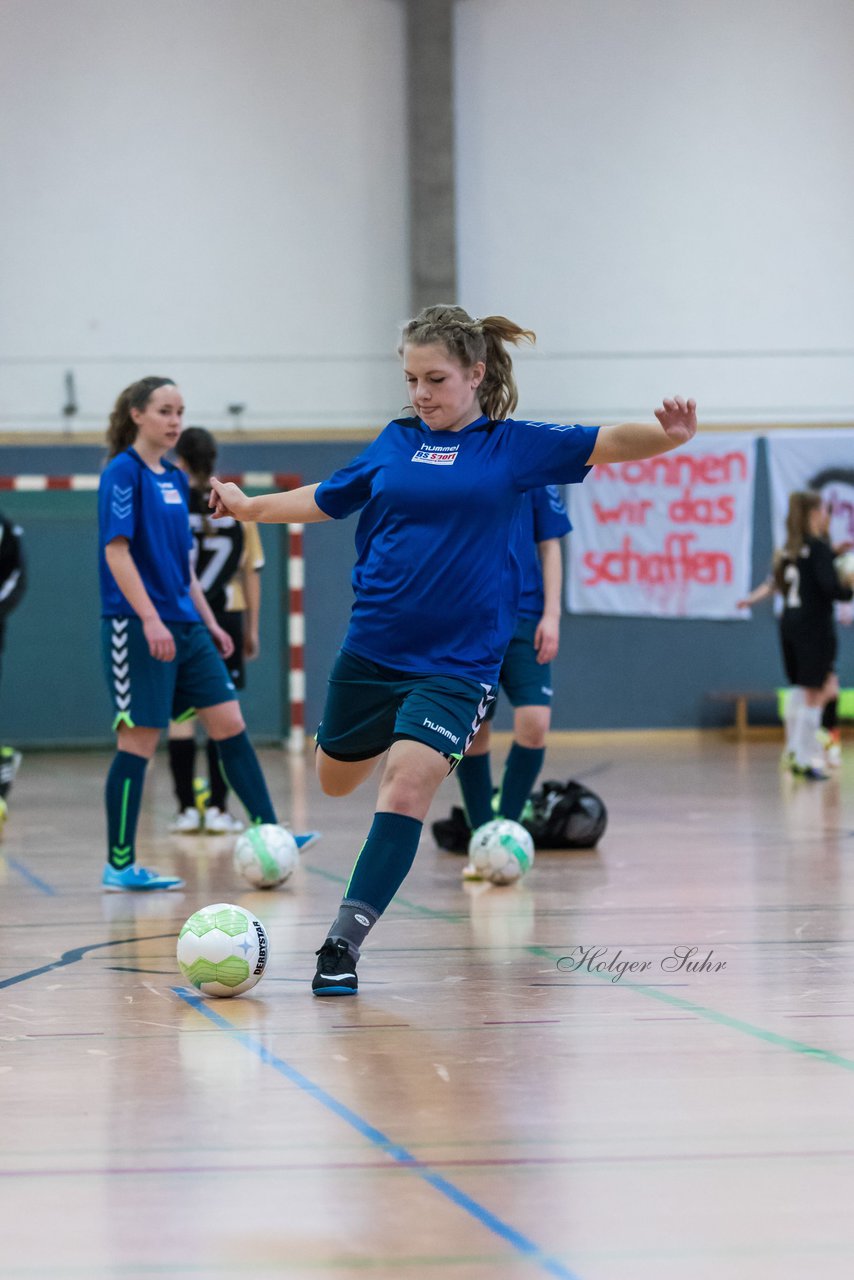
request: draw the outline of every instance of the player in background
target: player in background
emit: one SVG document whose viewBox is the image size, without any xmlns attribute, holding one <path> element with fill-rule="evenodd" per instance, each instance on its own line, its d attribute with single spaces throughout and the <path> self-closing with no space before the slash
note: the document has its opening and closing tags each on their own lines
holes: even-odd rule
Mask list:
<svg viewBox="0 0 854 1280">
<path fill-rule="evenodd" d="M 502 661 L 515 625 L 522 582 L 512 545 L 523 493 L 543 485 L 582 482 L 591 465 L 655 457 L 689 440 L 697 429 L 694 401 L 668 400 L 656 411 L 657 425 L 631 424 L 600 428 L 510 420 L 518 396 L 507 346 L 535 336 L 501 315 L 477 320 L 455 305 L 430 307 L 405 326 L 401 350 L 413 416 L 392 421 L 363 453 L 322 483 L 287 492 L 247 498 L 236 485 L 212 480 L 216 514 L 263 522 L 316 522 L 361 512 L 356 532 L 355 598 L 348 632 L 331 674 L 326 705 L 317 736 L 316 768 L 326 794 L 346 796 L 367 779 L 386 752 L 375 815 L 335 918 L 320 949 L 312 989 L 317 996 L 357 994 L 356 966 L 363 942 L 403 882 L 414 860 L 424 820 L 437 787 L 464 755 L 492 701 Z"/>
<path fill-rule="evenodd" d="M 558 486 L 530 490 L 522 499 L 516 548 L 521 567 L 522 585 L 516 625 L 501 666 L 498 682 L 514 708 L 513 741 L 504 767 L 496 815 L 493 811 L 490 724 L 498 701 L 493 702 L 470 748 L 458 765 L 457 773 L 469 826 L 474 829 L 498 816 L 518 821 L 544 763 L 546 739 L 551 721 L 552 681 L 550 664 L 558 653 L 563 582 L 561 540 L 572 529 Z"/>
<path fill-rule="evenodd" d="M 779 593 L 784 601 L 779 627 L 783 664 L 790 686 L 785 719 L 786 743 L 784 761 L 794 775 L 812 780 L 827 780 L 828 774 L 813 761 L 823 708 L 829 700 L 838 696 L 838 680 L 835 670 L 837 648 L 834 603 L 852 600 L 852 587 L 841 581 L 834 562 L 834 552 L 828 540 L 830 513 L 819 492 L 797 491 L 790 494 L 786 522 L 786 543 L 775 554 L 771 576 L 736 604 L 743 609 Z"/>
<path fill-rule="evenodd" d="M 230 635 L 235 648 L 225 664 L 237 691 L 245 684 L 244 661 L 251 661 L 259 654 L 260 572 L 265 560 L 256 525 L 250 522 L 243 525 L 229 517 L 214 523 L 209 506 L 209 484 L 217 459 L 216 441 L 210 432 L 200 427 L 187 427 L 181 432 L 174 450 L 178 466 L 189 478 L 189 518 L 194 540 L 193 559 L 195 573 L 219 626 Z M 194 787 L 196 754 L 196 721 L 194 714 L 180 722 L 170 722 L 168 743 L 170 767 L 179 811 L 169 830 L 179 834 L 196 833 L 203 829 L 210 834 L 239 833 L 245 824 L 228 812 L 228 787 L 219 767 L 216 745 L 209 737 L 205 743 L 209 784 L 204 810 L 197 805 Z"/>
<path fill-rule="evenodd" d="M 17 524 L 0 513 L 0 659 L 5 646 L 5 635 L 7 619 L 20 603 L 26 589 L 26 561 L 23 546 L 23 529 Z M 21 762 L 21 753 L 9 745 L 0 746 L 0 832 L 1 836 L 8 814 L 8 799 L 13 782 Z"/>
<path fill-rule="evenodd" d="M 165 458 L 178 442 L 184 410 L 182 394 L 171 379 L 148 376 L 126 388 L 116 400 L 107 433 L 108 460 L 99 485 L 99 564 L 102 605 L 102 636 L 105 670 L 114 705 L 117 748 L 106 782 L 108 845 L 102 884 L 107 890 L 153 890 L 181 888 L 183 881 L 136 864 L 135 834 L 147 765 L 168 722 L 194 707 L 209 736 L 216 742 L 220 764 L 253 823 L 273 823 L 277 821 L 260 766 L 247 734 L 236 692 L 221 656 L 230 657 L 234 642 L 216 621 L 191 566 L 192 536 L 189 521 L 189 486 L 186 476 Z"/>
</svg>

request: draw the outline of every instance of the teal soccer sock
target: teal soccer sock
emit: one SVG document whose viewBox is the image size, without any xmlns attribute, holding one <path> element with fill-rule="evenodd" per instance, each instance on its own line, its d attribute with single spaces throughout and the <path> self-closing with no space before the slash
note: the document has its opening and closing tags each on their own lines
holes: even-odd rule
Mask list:
<svg viewBox="0 0 854 1280">
<path fill-rule="evenodd" d="M 252 824 L 275 824 L 277 820 L 258 759 L 247 734 L 245 730 L 238 734 L 216 742 L 220 763 L 226 783 L 243 805 Z"/>
<path fill-rule="evenodd" d="M 514 742 L 506 762 L 502 783 L 499 810 L 501 816 L 517 822 L 542 767 L 545 755 L 545 748 L 534 749 L 522 746 Z"/>
<path fill-rule="evenodd" d="M 369 834 L 359 854 L 343 899 L 344 903 L 365 904 L 379 917 L 390 903 L 409 871 L 415 858 L 423 824 L 415 818 L 394 813 L 377 812 L 374 818 Z"/>
<path fill-rule="evenodd" d="M 118 870 L 123 870 L 135 862 L 135 839 L 141 800 L 148 761 L 142 757 L 119 750 L 114 758 L 107 776 L 105 792 L 107 818 L 108 862 Z"/>
<path fill-rule="evenodd" d="M 465 755 L 458 765 L 456 772 L 461 788 L 466 815 L 470 826 L 473 830 L 492 820 L 492 781 L 490 752 L 475 756 Z"/>
</svg>

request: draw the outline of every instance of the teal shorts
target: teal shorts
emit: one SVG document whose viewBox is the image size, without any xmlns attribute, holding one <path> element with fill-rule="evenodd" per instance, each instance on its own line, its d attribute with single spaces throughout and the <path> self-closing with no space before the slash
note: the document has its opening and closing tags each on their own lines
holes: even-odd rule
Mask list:
<svg viewBox="0 0 854 1280">
<path fill-rule="evenodd" d="M 499 687 L 505 692 L 512 707 L 533 706 L 551 706 L 552 694 L 551 664 L 538 664 L 534 643 L 534 639 L 539 619 L 522 614 L 518 619 L 515 631 L 505 654 L 499 676 Z M 486 716 L 487 721 L 494 718 L 497 703 L 493 701 Z"/>
<path fill-rule="evenodd" d="M 494 687 L 461 678 L 435 675 L 420 675 L 386 668 L 342 649 L 330 675 L 325 708 L 316 737 L 318 746 L 332 758 L 345 761 L 358 761 L 381 755 L 395 740 L 408 739 L 424 743 L 446 757 L 454 768 L 467 750 L 494 697 Z"/>
<path fill-rule="evenodd" d="M 166 728 L 170 720 L 182 718 L 196 709 L 202 709 L 236 699 L 235 687 L 206 627 L 200 622 L 165 624 L 175 638 L 176 658 L 168 663 L 151 657 L 140 619 L 135 617 L 102 619 L 102 653 L 104 668 L 114 707 L 113 728 L 124 722 L 131 727 Z"/>
</svg>

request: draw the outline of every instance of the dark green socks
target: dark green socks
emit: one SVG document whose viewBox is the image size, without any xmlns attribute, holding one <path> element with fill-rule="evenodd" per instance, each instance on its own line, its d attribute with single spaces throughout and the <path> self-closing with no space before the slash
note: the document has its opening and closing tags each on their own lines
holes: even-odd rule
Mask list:
<svg viewBox="0 0 854 1280">
<path fill-rule="evenodd" d="M 108 862 L 118 870 L 123 870 L 135 861 L 135 836 L 146 770 L 148 762 L 145 758 L 119 750 L 115 755 L 107 777 L 105 793 L 107 818 L 108 852 Z"/>
</svg>

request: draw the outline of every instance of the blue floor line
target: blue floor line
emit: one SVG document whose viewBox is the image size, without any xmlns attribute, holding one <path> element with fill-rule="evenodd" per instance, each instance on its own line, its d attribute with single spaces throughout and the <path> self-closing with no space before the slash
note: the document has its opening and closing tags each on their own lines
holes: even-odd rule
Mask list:
<svg viewBox="0 0 854 1280">
<path fill-rule="evenodd" d="M 52 886 L 33 873 L 23 864 L 16 859 L 6 856 L 7 865 L 15 871 L 41 892 L 50 896 L 58 896 L 58 891 Z"/>
<path fill-rule="evenodd" d="M 550 1275 L 562 1280 L 581 1280 L 576 1274 L 545 1253 L 534 1243 L 442 1176 L 421 1164 L 412 1153 L 397 1144 L 350 1109 L 250 1036 L 237 1028 L 210 1006 L 206 1000 L 181 988 L 173 987 L 174 993 L 186 1003 L 311 1097 L 352 1127 L 363 1137 L 398 1163 L 409 1168 L 441 1194 Z"/>
</svg>

